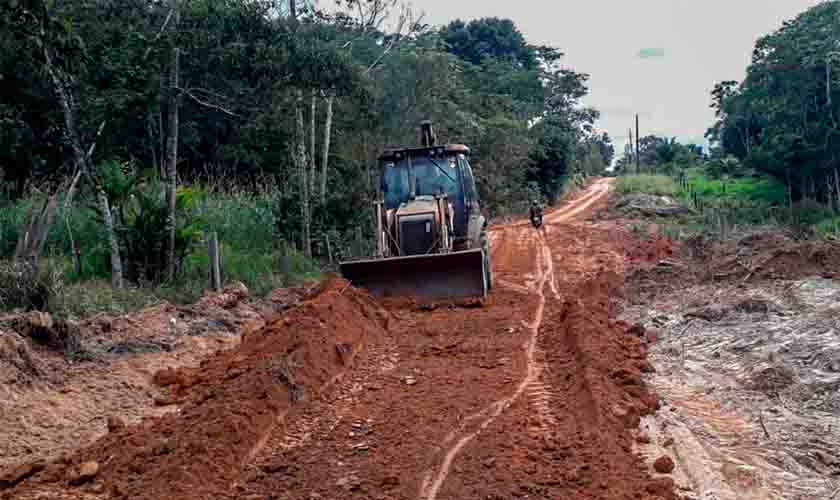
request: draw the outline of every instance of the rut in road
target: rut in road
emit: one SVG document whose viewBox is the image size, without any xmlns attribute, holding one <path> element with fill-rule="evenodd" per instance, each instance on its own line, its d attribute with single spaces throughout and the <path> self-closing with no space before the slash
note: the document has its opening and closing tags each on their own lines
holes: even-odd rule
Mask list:
<svg viewBox="0 0 840 500">
<path fill-rule="evenodd" d="M 544 231 L 548 231 L 548 226 L 543 226 L 545 230 L 536 232 L 535 238 L 538 248 L 534 263 L 535 282 L 528 283 L 527 290 L 538 298 L 538 303 L 533 322 L 525 324 L 531 333 L 525 349 L 527 368 L 523 378 L 512 395 L 495 401 L 479 412 L 467 417 L 462 427 L 448 436 L 443 443 L 448 446 L 454 441 L 445 454 L 440 466 L 426 474 L 418 496 L 418 500 L 435 500 L 451 469 L 454 461 L 463 448 L 481 432 L 488 427 L 528 389 L 537 397 L 536 406 L 539 419 L 544 424 L 550 424 L 551 420 L 546 399 L 548 395 L 545 388 L 538 382 L 543 367 L 535 360 L 540 329 L 542 325 L 547 296 L 546 284 L 556 300 L 561 299 L 555 281 L 553 255 L 544 235 Z M 558 223 L 569 219 L 585 210 L 610 191 L 610 185 L 601 181 L 572 205 L 547 217 L 547 221 Z M 502 286 L 511 285 L 513 289 L 521 291 L 523 287 L 502 281 Z M 522 236 L 534 234 L 529 231 Z M 471 426 L 466 424 L 478 421 Z"/>
</svg>

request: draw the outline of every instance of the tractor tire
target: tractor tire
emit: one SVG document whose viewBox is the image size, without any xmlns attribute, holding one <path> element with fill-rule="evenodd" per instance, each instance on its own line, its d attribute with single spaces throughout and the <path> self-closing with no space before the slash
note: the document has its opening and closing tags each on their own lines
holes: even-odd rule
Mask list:
<svg viewBox="0 0 840 500">
<path fill-rule="evenodd" d="M 486 279 L 488 292 L 493 289 L 493 273 L 489 239 L 487 235 L 486 230 L 482 230 L 480 241 L 484 256 L 484 260 Z"/>
</svg>

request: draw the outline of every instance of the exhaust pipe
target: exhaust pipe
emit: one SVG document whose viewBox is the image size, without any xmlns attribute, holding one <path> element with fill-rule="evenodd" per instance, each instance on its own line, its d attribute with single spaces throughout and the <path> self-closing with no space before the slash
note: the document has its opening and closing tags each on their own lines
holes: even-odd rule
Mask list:
<svg viewBox="0 0 840 500">
<path fill-rule="evenodd" d="M 437 139 L 433 127 L 432 122 L 428 120 L 421 122 L 421 145 L 425 148 L 429 148 L 437 145 Z"/>
</svg>

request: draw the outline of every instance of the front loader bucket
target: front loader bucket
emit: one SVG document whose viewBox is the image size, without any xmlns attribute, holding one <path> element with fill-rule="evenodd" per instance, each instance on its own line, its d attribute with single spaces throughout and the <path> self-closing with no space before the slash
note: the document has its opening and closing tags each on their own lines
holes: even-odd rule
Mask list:
<svg viewBox="0 0 840 500">
<path fill-rule="evenodd" d="M 345 262 L 340 264 L 341 274 L 355 286 L 366 289 L 373 295 L 381 297 L 412 296 L 423 298 L 447 298 L 486 297 L 487 289 L 484 254 L 481 249 L 476 249 L 446 254 L 434 254 Z"/>
</svg>

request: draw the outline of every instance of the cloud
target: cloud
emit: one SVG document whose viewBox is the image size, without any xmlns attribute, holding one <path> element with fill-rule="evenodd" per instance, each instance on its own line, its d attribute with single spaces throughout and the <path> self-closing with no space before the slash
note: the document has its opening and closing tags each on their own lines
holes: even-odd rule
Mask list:
<svg viewBox="0 0 840 500">
<path fill-rule="evenodd" d="M 638 52 L 637 57 L 644 59 L 663 59 L 665 56 L 665 48 L 643 48 Z"/>
</svg>

